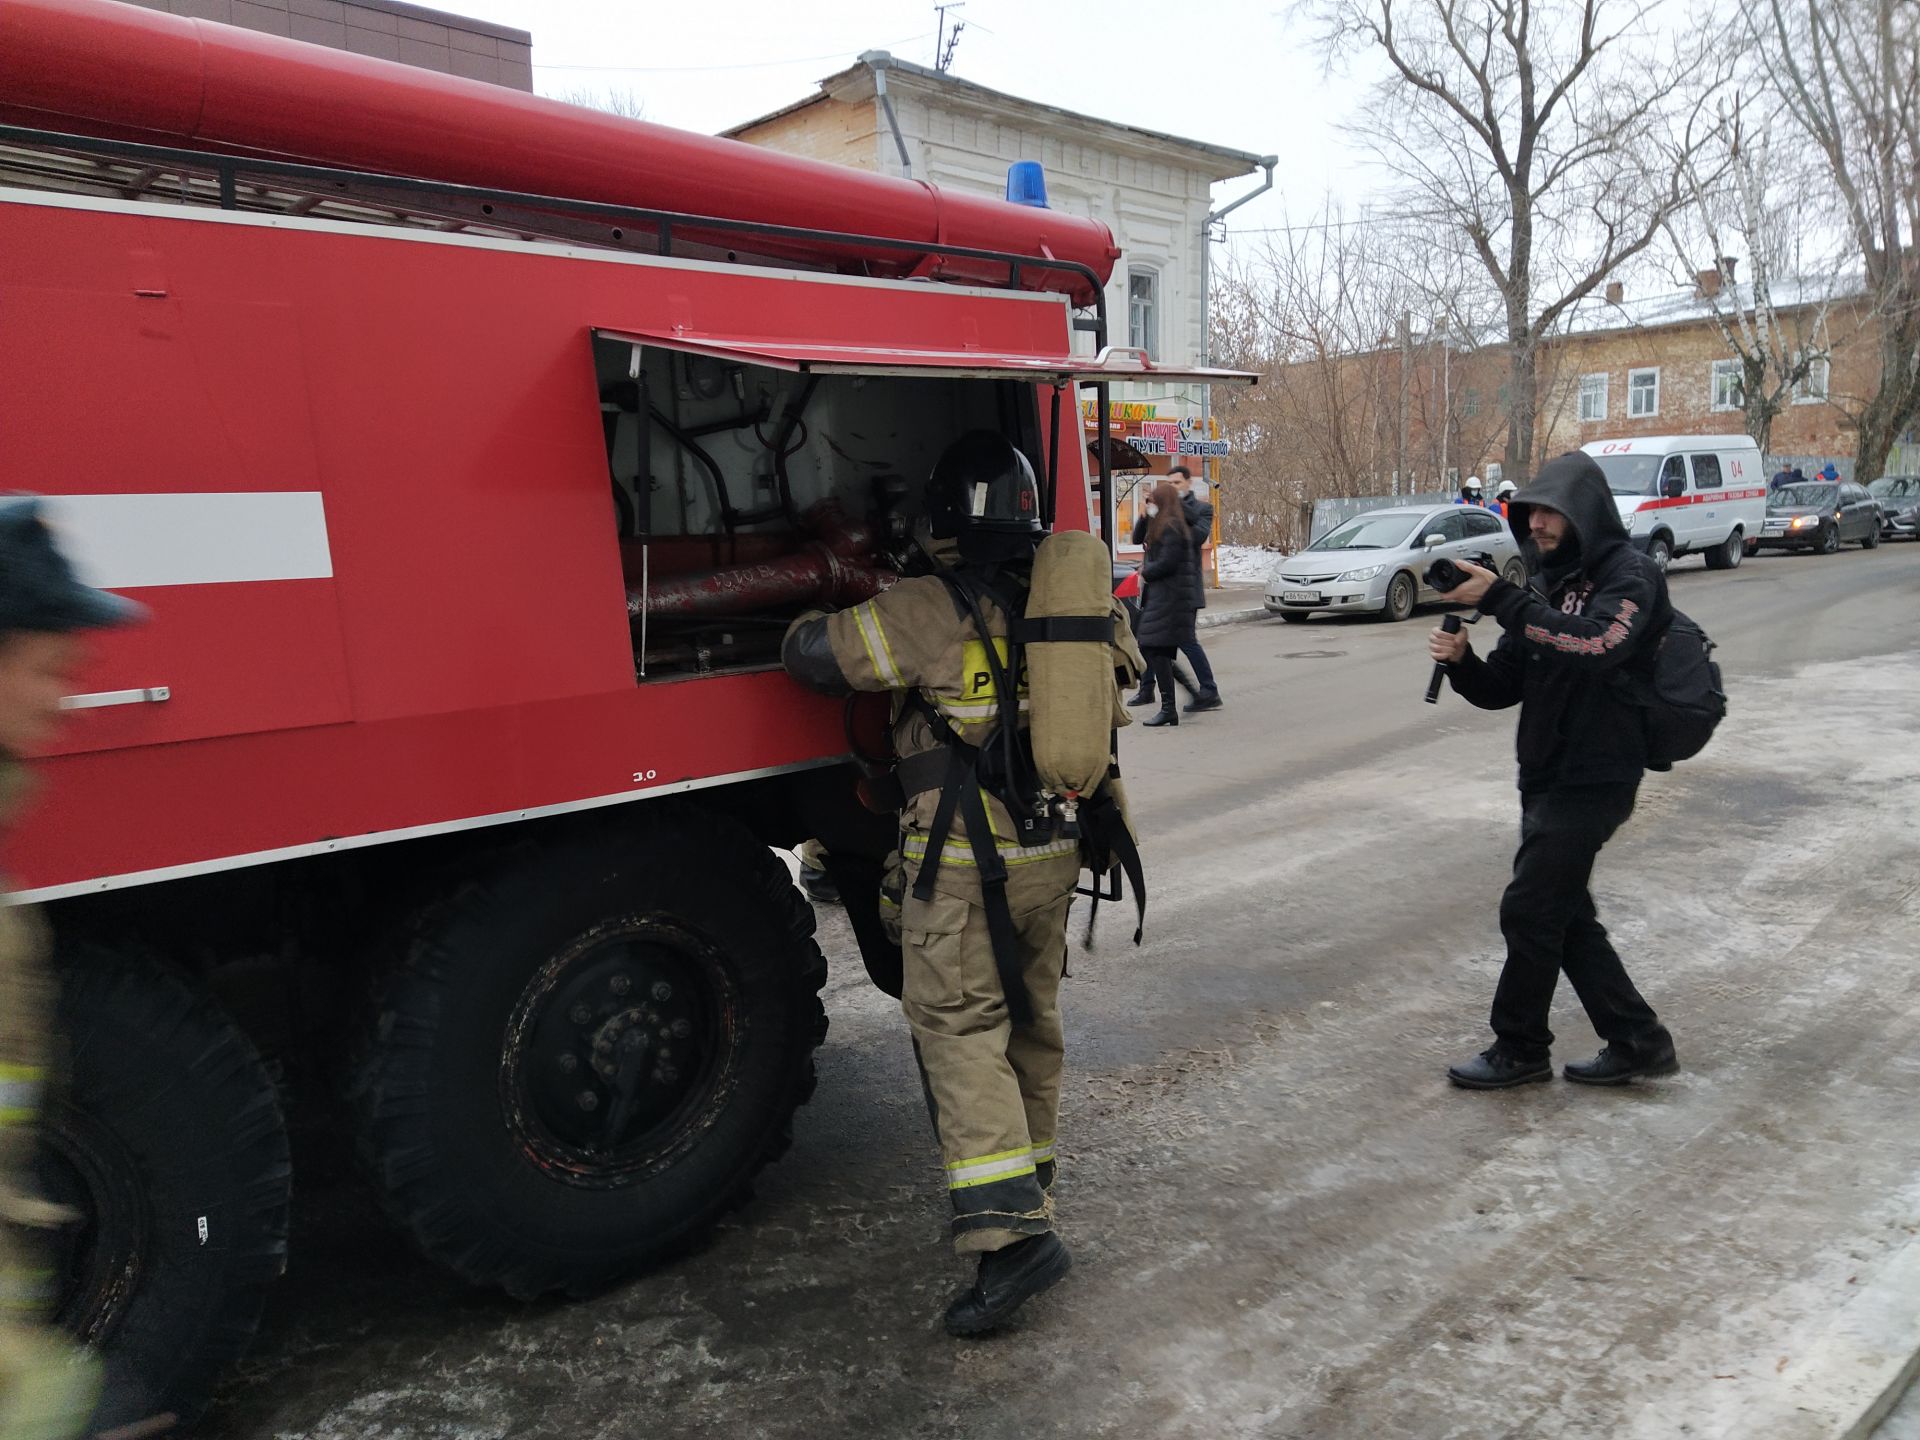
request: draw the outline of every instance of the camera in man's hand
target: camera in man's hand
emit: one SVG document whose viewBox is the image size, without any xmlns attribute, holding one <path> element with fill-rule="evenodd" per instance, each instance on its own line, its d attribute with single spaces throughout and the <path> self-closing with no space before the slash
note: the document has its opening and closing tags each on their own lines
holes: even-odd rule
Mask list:
<svg viewBox="0 0 1920 1440">
<path fill-rule="evenodd" d="M 1452 560 L 1444 557 L 1436 559 L 1426 572 L 1426 580 L 1429 586 L 1443 595 L 1456 589 L 1468 579 L 1468 573 Z M 1491 572 L 1496 568 L 1494 557 L 1489 553 L 1481 553 L 1468 557 L 1470 562 Z"/>
</svg>

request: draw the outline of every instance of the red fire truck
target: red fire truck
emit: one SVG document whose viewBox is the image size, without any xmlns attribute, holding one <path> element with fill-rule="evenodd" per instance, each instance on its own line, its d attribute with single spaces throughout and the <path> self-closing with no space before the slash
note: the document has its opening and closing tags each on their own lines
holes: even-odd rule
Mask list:
<svg viewBox="0 0 1920 1440">
<path fill-rule="evenodd" d="M 87 1217 L 62 1239 L 62 1321 L 97 1342 L 145 1407 L 190 1410 L 255 1330 L 267 1285 L 285 1268 L 291 1167 L 286 1115 L 328 1117 L 338 1096 L 381 1199 L 429 1257 L 518 1296 L 593 1290 L 663 1255 L 744 1197 L 750 1176 L 785 1148 L 826 1026 L 812 917 L 770 847 L 824 838 L 869 964 L 886 963 L 871 895 L 892 827 L 857 804 L 844 709 L 791 686 L 776 663 L 782 627 L 803 605 L 853 601 L 891 582 L 920 480 L 945 444 L 973 426 L 1000 427 L 1031 454 L 1057 525 L 1104 520 L 1107 474 L 1082 449 L 1076 386 L 1113 380 L 1160 375 L 1136 353 L 1106 349 L 1104 287 L 1117 252 L 1101 224 L 697 137 L 398 65 L 98 0 L 10 0 L 0 11 L 0 491 L 39 492 L 87 579 L 143 601 L 148 622 L 102 639 L 31 816 L 2 858 L 26 900 L 44 903 L 57 932 L 70 1072 L 48 1118 L 45 1187 Z"/>
</svg>

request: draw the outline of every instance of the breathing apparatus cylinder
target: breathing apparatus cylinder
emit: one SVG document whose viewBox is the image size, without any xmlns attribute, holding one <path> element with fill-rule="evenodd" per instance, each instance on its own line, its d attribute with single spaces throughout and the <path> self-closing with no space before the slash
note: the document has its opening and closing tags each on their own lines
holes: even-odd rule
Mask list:
<svg viewBox="0 0 1920 1440">
<path fill-rule="evenodd" d="M 1063 626 L 1052 627 L 1054 633 L 1074 633 L 1077 638 L 1034 638 L 1024 647 L 1029 679 L 1031 741 L 1036 775 L 1043 788 L 1060 796 L 1092 796 L 1106 780 L 1112 757 L 1116 656 L 1113 649 L 1128 633 L 1112 598 L 1111 560 L 1100 538 L 1084 531 L 1059 531 L 1042 541 L 1035 555 L 1025 616 L 1040 636 L 1048 633 L 1047 621 L 1077 620 L 1091 622 L 1076 633 Z"/>
</svg>

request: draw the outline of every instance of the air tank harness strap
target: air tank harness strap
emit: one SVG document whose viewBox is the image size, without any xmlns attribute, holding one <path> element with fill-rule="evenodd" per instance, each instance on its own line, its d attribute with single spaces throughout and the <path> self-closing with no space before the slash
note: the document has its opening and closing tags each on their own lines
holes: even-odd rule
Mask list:
<svg viewBox="0 0 1920 1440">
<path fill-rule="evenodd" d="M 1146 897 L 1143 863 L 1125 816 L 1109 784 L 1093 796 L 1083 799 L 1080 804 L 1081 846 L 1083 861 L 1093 872 L 1095 883 L 1076 892 L 1091 898 L 1089 920 L 1082 947 L 1091 950 L 1100 902 L 1121 899 L 1117 870 L 1123 873 L 1136 901 L 1136 928 L 1131 939 L 1136 946 L 1142 943 Z M 1120 772 L 1117 762 L 1109 765 L 1108 778 L 1117 782 Z M 1102 879 L 1112 877 L 1112 890 L 1102 890 Z"/>
<path fill-rule="evenodd" d="M 1114 617 L 1110 611 L 1099 615 L 1079 615 L 1023 618 L 1013 625 L 1014 641 L 1022 646 L 1046 642 L 1079 642 L 1112 643 L 1114 636 Z"/>
<path fill-rule="evenodd" d="M 957 812 L 965 827 L 981 886 L 991 948 L 1012 1023 L 1030 1025 L 1034 1013 L 1019 962 L 1017 938 L 1007 894 L 1008 868 L 997 849 L 977 773 L 978 749 L 962 741 L 941 721 L 935 726 L 946 747 L 947 771 L 912 894 L 922 903 L 932 900 L 940 864 Z M 930 706 L 925 706 L 929 719 L 937 719 Z"/>
</svg>

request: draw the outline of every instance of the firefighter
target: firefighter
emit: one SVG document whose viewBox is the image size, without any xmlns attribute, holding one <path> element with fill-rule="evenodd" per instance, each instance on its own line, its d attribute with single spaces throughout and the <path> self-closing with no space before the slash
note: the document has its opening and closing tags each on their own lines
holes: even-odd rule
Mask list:
<svg viewBox="0 0 1920 1440">
<path fill-rule="evenodd" d="M 32 912 L 0 903 L 0 1440 L 61 1440 L 81 1433 L 99 1395 L 98 1366 L 45 1324 L 53 1276 L 45 1255 L 47 1232 L 77 1218 L 37 1197 L 34 1178 L 35 1124 L 51 1046 L 53 986 L 45 967 L 45 935 Z M 55 545 L 35 501 L 0 501 L 0 825 L 4 825 L 26 785 L 19 759 L 49 739 L 81 655 L 76 632 L 124 623 L 139 612 L 130 602 L 80 583 Z"/>
<path fill-rule="evenodd" d="M 815 611 L 796 619 L 784 638 L 783 661 L 796 680 L 821 692 L 893 691 L 893 736 L 903 805 L 899 915 L 904 967 L 902 1001 L 942 1153 L 957 1251 L 978 1257 L 975 1283 L 950 1304 L 944 1322 L 952 1335 L 984 1334 L 1067 1273 L 1071 1258 L 1054 1229 L 1051 1199 L 1064 1040 L 1057 999 L 1065 962 L 1068 913 L 1080 872 L 1079 842 L 1015 813 L 1002 796 L 1006 766 L 1029 722 L 1023 704 L 1026 677 L 1007 670 L 1009 617 L 1019 611 L 1037 544 L 1045 537 L 1032 465 L 996 432 L 976 431 L 950 445 L 932 471 L 925 518 L 915 531 L 936 572 L 904 580 L 870 601 L 827 616 Z M 1020 732 L 1009 736 L 1001 720 L 1012 717 Z"/>
</svg>

